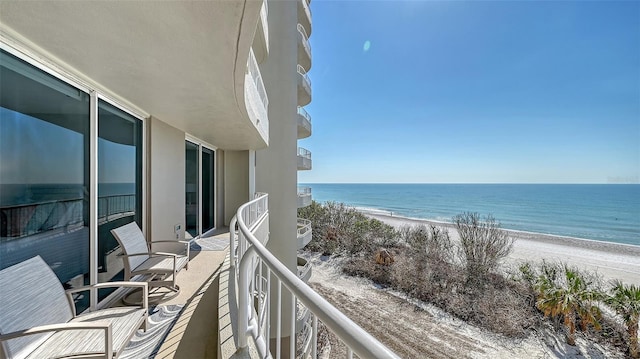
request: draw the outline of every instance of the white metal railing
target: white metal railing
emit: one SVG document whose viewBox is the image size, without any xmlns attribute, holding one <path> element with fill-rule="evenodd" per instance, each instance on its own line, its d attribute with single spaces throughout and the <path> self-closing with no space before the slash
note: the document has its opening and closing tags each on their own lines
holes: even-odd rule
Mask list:
<svg viewBox="0 0 640 359">
<path fill-rule="evenodd" d="M 298 64 L 297 67 L 297 71 L 304 79 L 305 80 L 308 87 L 310 93 L 311 86 L 311 82 L 310 79 L 308 75 L 302 66 Z"/>
<path fill-rule="evenodd" d="M 299 33 L 301 34 L 303 46 L 304 46 L 305 50 L 309 56 L 310 58 L 311 54 L 311 50 L 309 40 L 309 38 L 306 31 L 302 25 L 301 24 L 297 24 L 297 28 Z"/>
<path fill-rule="evenodd" d="M 311 17 L 311 12 L 308 2 L 307 4 L 307 0 L 300 0 L 302 4 L 303 8 L 309 22 L 310 23 L 311 23 L 312 15 Z"/>
<path fill-rule="evenodd" d="M 301 218 L 297 218 L 297 233 L 298 237 L 304 236 L 312 230 L 311 221 L 306 219 Z"/>
<path fill-rule="evenodd" d="M 303 107 L 299 106 L 297 108 L 297 113 L 306 119 L 307 119 L 308 122 L 311 123 L 311 118 L 307 111 L 303 108 Z"/>
<path fill-rule="evenodd" d="M 268 0 L 264 0 L 263 3 L 264 13 L 265 19 L 268 15 Z"/>
<path fill-rule="evenodd" d="M 257 61 L 254 54 L 253 49 L 250 49 L 249 57 L 247 63 L 247 67 L 249 72 L 255 84 L 261 101 L 267 111 L 268 109 L 269 102 L 267 94 L 261 75 Z"/>
<path fill-rule="evenodd" d="M 310 187 L 302 186 L 298 186 L 297 188 L 297 192 L 298 196 L 311 195 L 311 189 Z"/>
<path fill-rule="evenodd" d="M 297 161 L 297 169 L 300 170 L 309 170 L 313 167 L 312 166 L 311 152 L 303 148 L 299 147 L 298 146 Z"/>
<path fill-rule="evenodd" d="M 311 221 L 303 218 L 297 218 L 297 243 L 298 249 L 304 248 L 312 239 L 312 228 Z"/>
<path fill-rule="evenodd" d="M 311 159 L 311 152 L 308 150 L 304 148 L 300 147 L 298 147 L 298 151 L 297 155 L 302 157 L 304 158 Z"/>
<path fill-rule="evenodd" d="M 260 230 L 261 223 L 268 222 L 268 195 L 265 194 L 239 207 L 231 224 L 232 228 L 237 222 L 239 229 L 237 240 L 237 254 L 235 248 L 235 231 L 230 231 L 230 248 L 234 277 L 238 286 L 238 348 L 247 349 L 248 337 L 252 335 L 258 351 L 262 358 L 281 358 L 283 349 L 281 341 L 283 333 L 282 326 L 283 309 L 291 310 L 289 328 L 295 334 L 297 301 L 301 302 L 311 313 L 312 326 L 311 357 L 318 358 L 317 347 L 318 319 L 348 347 L 347 357 L 351 358 L 354 353 L 363 358 L 400 358 L 389 349 L 352 321 L 302 281 L 272 254 L 264 245 L 269 235 Z M 275 323 L 275 355 L 271 354 L 270 342 L 271 324 L 272 319 Z M 288 355 L 291 359 L 296 357 L 296 340 L 292 337 L 289 341 Z M 282 303 L 283 291 L 292 296 L 292 305 L 288 308 L 283 308 Z M 271 300 L 276 300 L 275 313 L 271 312 Z M 272 298 L 272 284 L 275 294 L 275 298 Z"/>
<path fill-rule="evenodd" d="M 264 0 L 263 3 L 260 13 L 265 39 L 264 40 L 267 45 L 267 49 L 268 48 L 269 36 L 268 13 L 268 1 Z"/>
</svg>

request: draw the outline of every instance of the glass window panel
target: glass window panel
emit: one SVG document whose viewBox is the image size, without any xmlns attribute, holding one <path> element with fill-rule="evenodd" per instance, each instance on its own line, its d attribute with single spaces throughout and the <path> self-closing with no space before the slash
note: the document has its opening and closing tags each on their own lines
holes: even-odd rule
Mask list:
<svg viewBox="0 0 640 359">
<path fill-rule="evenodd" d="M 117 241 L 110 232 L 113 229 L 134 221 L 141 227 L 142 218 L 142 121 L 104 101 L 99 100 L 98 109 L 98 282 L 121 280 L 124 278 L 122 257 L 117 256 L 122 252 Z M 112 290 L 100 290 L 98 299 L 102 299 L 112 291 Z"/>
<path fill-rule="evenodd" d="M 0 49 L 0 270 L 39 254 L 48 263 L 66 288 L 77 287 L 88 283 L 89 273 L 89 126 L 90 122 L 89 105 L 89 95 Z M 75 297 L 77 309 L 81 311 L 88 307 L 89 299 L 85 292 Z"/>
<path fill-rule="evenodd" d="M 199 235 L 199 190 L 199 146 L 186 140 L 186 172 L 185 176 L 186 180 L 186 198 L 186 230 L 185 234 L 188 239 L 191 235 L 191 239 Z"/>
<path fill-rule="evenodd" d="M 202 231 L 205 232 L 215 227 L 214 218 L 214 175 L 215 177 L 214 168 L 214 151 L 203 147 L 202 150 L 202 222 Z"/>
</svg>

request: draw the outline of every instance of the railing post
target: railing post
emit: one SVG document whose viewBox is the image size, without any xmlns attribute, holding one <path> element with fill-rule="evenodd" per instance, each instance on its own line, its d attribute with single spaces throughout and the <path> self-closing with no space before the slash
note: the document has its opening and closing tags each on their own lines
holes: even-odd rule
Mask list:
<svg viewBox="0 0 640 359">
<path fill-rule="evenodd" d="M 251 272 L 250 268 L 252 267 L 253 259 L 255 255 L 255 249 L 252 245 L 245 253 L 240 260 L 239 271 L 239 286 L 238 290 L 239 292 L 238 317 L 239 321 L 238 325 L 239 333 L 238 344 L 239 348 L 247 348 L 247 338 L 249 334 L 249 312 L 250 292 L 249 287 Z"/>
<path fill-rule="evenodd" d="M 229 228 L 230 238 L 230 249 L 229 253 L 230 259 L 230 267 L 235 269 L 236 263 L 235 247 L 236 239 L 236 235 L 235 228 L 237 221 L 236 215 L 234 215 L 231 220 Z"/>
</svg>

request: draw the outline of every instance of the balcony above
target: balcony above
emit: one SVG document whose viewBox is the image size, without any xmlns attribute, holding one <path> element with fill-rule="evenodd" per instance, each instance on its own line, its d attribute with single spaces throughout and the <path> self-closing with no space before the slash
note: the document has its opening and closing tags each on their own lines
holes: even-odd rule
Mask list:
<svg viewBox="0 0 640 359">
<path fill-rule="evenodd" d="M 312 239 L 312 230 L 311 221 L 301 218 L 297 218 L 297 248 L 300 249 L 304 248 Z"/>
<path fill-rule="evenodd" d="M 297 24 L 298 36 L 298 47 L 297 51 L 298 55 L 298 64 L 303 67 L 305 71 L 309 71 L 311 67 L 312 61 L 312 56 L 311 49 L 309 41 L 308 36 L 304 28 L 301 24 Z"/>
<path fill-rule="evenodd" d="M 298 92 L 298 106 L 305 106 L 311 102 L 311 92 L 312 94 L 311 82 L 306 72 L 302 66 L 298 64 L 297 68 L 298 76 L 298 86 L 297 84 Z"/>
<path fill-rule="evenodd" d="M 302 139 L 306 138 L 310 136 L 312 132 L 311 117 L 304 108 L 298 106 L 297 111 L 297 139 Z"/>
<path fill-rule="evenodd" d="M 256 59 L 258 63 L 262 63 L 267 57 L 269 52 L 269 35 L 268 12 L 268 0 L 263 0 L 263 2 L 254 39 L 253 46 Z"/>
<path fill-rule="evenodd" d="M 306 33 L 310 36 L 312 32 L 312 18 L 310 9 L 309 5 L 309 1 L 305 0 L 298 0 L 298 23 L 305 27 Z"/>
<path fill-rule="evenodd" d="M 0 1 L 0 29 L 4 36 L 26 47 L 44 60 L 53 62 L 62 69 L 117 101 L 188 133 L 197 134 L 200 139 L 224 149 L 239 150 L 264 148 L 268 143 L 248 117 L 243 101 L 246 63 L 261 16 L 264 1 L 164 1 L 151 3 L 143 1 L 95 1 L 88 2 L 66 1 Z"/>
<path fill-rule="evenodd" d="M 297 207 L 299 208 L 303 208 L 310 205 L 312 201 L 311 187 L 298 187 L 297 190 Z"/>
<path fill-rule="evenodd" d="M 298 147 L 297 160 L 297 169 L 300 170 L 310 170 L 312 169 L 312 165 L 311 152 L 301 147 Z"/>
<path fill-rule="evenodd" d="M 252 48 L 250 51 L 245 74 L 245 104 L 248 116 L 255 125 L 262 137 L 268 141 L 269 133 L 269 129 L 268 108 L 269 102 L 259 67 Z"/>
</svg>

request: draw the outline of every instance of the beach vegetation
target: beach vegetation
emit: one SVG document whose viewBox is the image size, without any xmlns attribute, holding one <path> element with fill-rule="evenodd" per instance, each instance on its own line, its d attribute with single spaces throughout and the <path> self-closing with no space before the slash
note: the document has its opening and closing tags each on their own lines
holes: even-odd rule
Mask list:
<svg viewBox="0 0 640 359">
<path fill-rule="evenodd" d="M 607 294 L 603 292 L 600 278 L 594 273 L 579 270 L 562 263 L 541 262 L 537 263 L 526 262 L 518 265 L 514 272 L 500 266 L 501 260 L 510 253 L 514 242 L 491 215 L 483 217 L 476 213 L 464 213 L 455 217 L 452 224 L 403 226 L 397 229 L 343 204 L 330 202 L 323 206 L 314 201 L 311 206 L 299 209 L 298 216 L 313 221 L 313 239 L 304 250 L 343 257 L 342 269 L 345 274 L 371 279 L 379 285 L 402 292 L 413 298 L 432 304 L 469 323 L 512 338 L 523 338 L 534 332 L 546 332 L 553 327 L 555 332 L 563 331 L 568 345 L 575 345 L 577 332 L 583 333 L 584 338 L 629 352 L 632 358 L 638 358 L 638 326 L 640 310 L 640 288 L 614 283 Z M 458 230 L 461 240 L 452 240 L 448 229 Z M 614 318 L 614 310 L 623 320 Z M 606 305 L 613 310 L 604 309 Z"/>
<path fill-rule="evenodd" d="M 614 281 L 607 297 L 605 301 L 615 312 L 621 316 L 627 329 L 629 344 L 629 355 L 633 358 L 639 358 L 638 339 L 638 333 L 640 318 L 640 287 L 633 285 L 626 285 L 619 281 Z"/>
<path fill-rule="evenodd" d="M 458 257 L 466 269 L 467 273 L 469 279 L 484 279 L 492 271 L 496 271 L 498 267 L 499 262 L 507 256 L 511 251 L 514 240 L 508 233 L 500 228 L 500 224 L 491 214 L 481 218 L 480 214 L 473 212 L 466 212 L 453 217 L 453 222 L 460 237 L 460 244 L 458 247 Z"/>
<path fill-rule="evenodd" d="M 597 303 L 601 298 L 601 291 L 594 287 L 596 280 L 574 268 L 564 265 L 553 265 L 545 264 L 541 275 L 536 278 L 535 287 L 538 296 L 536 307 L 542 311 L 546 317 L 562 317 L 566 332 L 567 345 L 575 345 L 576 324 L 579 323 L 582 330 L 586 330 L 588 325 L 592 325 L 597 329 L 601 328 L 599 319 L 602 315 Z"/>
<path fill-rule="evenodd" d="M 322 205 L 313 200 L 310 206 L 298 209 L 298 217 L 309 219 L 312 223 L 313 240 L 306 247 L 309 251 L 319 252 L 326 255 L 337 254 L 346 254 L 352 256 L 362 255 L 367 256 L 373 255 L 380 247 L 387 248 L 392 248 L 397 245 L 398 237 L 394 228 L 378 220 L 366 216 L 355 209 L 342 203 L 330 202 Z"/>
</svg>

